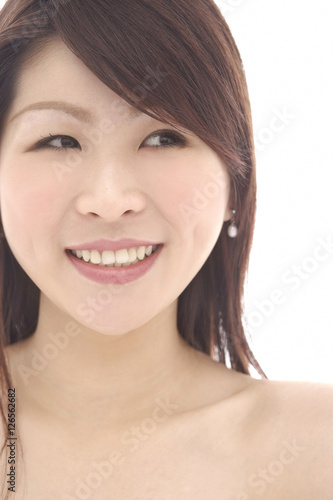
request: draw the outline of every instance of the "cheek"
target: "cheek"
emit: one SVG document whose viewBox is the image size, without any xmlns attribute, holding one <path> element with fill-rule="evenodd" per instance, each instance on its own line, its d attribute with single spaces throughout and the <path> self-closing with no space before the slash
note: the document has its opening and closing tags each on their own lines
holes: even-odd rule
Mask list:
<svg viewBox="0 0 333 500">
<path fill-rule="evenodd" d="M 54 215 L 58 212 L 55 205 L 59 203 L 59 195 L 60 191 L 55 178 L 51 173 L 35 167 L 36 165 L 24 163 L 24 170 L 16 160 L 15 164 L 6 164 L 1 172 L 0 181 L 0 186 L 1 214 L 5 231 L 9 244 L 14 243 L 14 245 L 20 244 L 23 248 L 31 250 L 34 242 L 39 234 L 47 235 L 52 233 Z"/>
<path fill-rule="evenodd" d="M 203 237 L 209 237 L 209 233 L 213 232 L 213 238 L 217 238 L 221 230 L 229 201 L 230 187 L 230 179 L 225 167 L 220 160 L 214 158 L 210 160 L 205 159 L 200 162 L 196 161 L 187 165 L 181 164 L 179 168 L 173 170 L 174 175 L 163 179 L 159 184 L 159 191 L 157 195 L 161 209 L 173 225 L 180 227 L 184 235 L 190 235 L 195 231 L 202 232 Z"/>
<path fill-rule="evenodd" d="M 229 202 L 230 180 L 225 168 L 218 160 L 208 161 L 206 156 L 206 161 L 188 164 L 186 169 L 183 163 L 173 178 L 166 178 L 163 184 L 159 182 L 158 191 L 154 193 L 160 210 L 172 229 L 172 242 L 181 250 L 177 256 L 175 274 L 180 283 L 180 292 L 191 281 L 206 261 L 215 245 L 221 231 Z"/>
</svg>

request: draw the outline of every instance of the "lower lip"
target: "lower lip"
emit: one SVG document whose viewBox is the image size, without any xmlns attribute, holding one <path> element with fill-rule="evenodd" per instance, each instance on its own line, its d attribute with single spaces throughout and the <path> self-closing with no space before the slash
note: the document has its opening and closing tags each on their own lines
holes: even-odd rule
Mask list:
<svg viewBox="0 0 333 500">
<path fill-rule="evenodd" d="M 159 245 L 155 252 L 142 261 L 127 267 L 104 267 L 88 263 L 75 257 L 69 250 L 66 250 L 66 254 L 73 265 L 80 274 L 93 281 L 104 284 L 125 284 L 138 279 L 148 272 L 153 265 L 155 263 L 161 252 L 163 245 Z"/>
</svg>

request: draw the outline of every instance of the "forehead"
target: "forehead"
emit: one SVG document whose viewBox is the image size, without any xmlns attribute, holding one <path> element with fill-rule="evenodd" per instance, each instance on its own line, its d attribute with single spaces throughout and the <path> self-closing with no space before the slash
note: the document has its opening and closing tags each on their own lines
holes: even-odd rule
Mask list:
<svg viewBox="0 0 333 500">
<path fill-rule="evenodd" d="M 23 63 L 17 79 L 16 94 L 10 110 L 10 120 L 17 116 L 24 110 L 37 110 L 44 109 L 63 110 L 91 124 L 94 119 L 91 112 L 85 111 L 94 108 L 97 115 L 111 111 L 113 116 L 122 120 L 131 121 L 144 116 L 148 117 L 132 106 L 114 92 L 101 81 L 97 77 L 65 44 L 62 40 L 58 38 L 48 42 L 44 47 L 33 48 Z"/>
</svg>

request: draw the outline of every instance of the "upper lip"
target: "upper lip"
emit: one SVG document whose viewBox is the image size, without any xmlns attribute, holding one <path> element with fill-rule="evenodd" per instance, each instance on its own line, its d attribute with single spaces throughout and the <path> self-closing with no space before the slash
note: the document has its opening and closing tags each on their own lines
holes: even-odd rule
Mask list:
<svg viewBox="0 0 333 500">
<path fill-rule="evenodd" d="M 79 250 L 81 251 L 86 250 L 90 251 L 95 250 L 101 252 L 109 250 L 115 251 L 119 250 L 124 249 L 136 248 L 142 246 L 150 246 L 159 245 L 159 243 L 140 240 L 130 239 L 125 239 L 114 241 L 102 239 L 102 240 L 93 241 L 71 246 L 67 249 L 74 250 Z"/>
</svg>

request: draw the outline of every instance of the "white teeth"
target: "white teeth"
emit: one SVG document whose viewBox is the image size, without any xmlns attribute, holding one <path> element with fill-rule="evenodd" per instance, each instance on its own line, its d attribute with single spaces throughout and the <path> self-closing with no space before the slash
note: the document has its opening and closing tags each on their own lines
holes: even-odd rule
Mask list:
<svg viewBox="0 0 333 500">
<path fill-rule="evenodd" d="M 146 247 L 142 246 L 140 246 L 137 251 L 137 256 L 139 260 L 143 260 L 145 256 L 145 253 Z"/>
<path fill-rule="evenodd" d="M 137 259 L 137 253 L 135 248 L 132 248 L 128 250 L 129 258 L 129 262 L 132 263 Z"/>
<path fill-rule="evenodd" d="M 82 256 L 85 262 L 91 261 L 90 260 L 91 252 L 89 251 L 82 251 Z"/>
<path fill-rule="evenodd" d="M 153 248 L 152 246 L 148 246 L 146 249 L 145 254 L 146 256 L 150 256 L 152 253 L 152 248 Z"/>
<path fill-rule="evenodd" d="M 129 258 L 128 251 L 125 249 L 121 250 L 119 250 L 115 252 L 116 263 L 123 264 L 129 261 Z"/>
<path fill-rule="evenodd" d="M 113 251 L 103 251 L 102 254 L 102 262 L 104 265 L 108 265 L 116 263 L 115 262 L 115 255 Z"/>
<path fill-rule="evenodd" d="M 102 260 L 100 253 L 96 250 L 92 250 L 94 251 L 91 251 L 91 255 L 90 259 L 91 263 L 96 264 L 100 264 Z"/>
<path fill-rule="evenodd" d="M 71 252 L 80 259 L 93 264 L 101 266 L 116 267 L 126 267 L 139 262 L 150 256 L 157 248 L 157 245 L 151 245 L 147 247 L 141 246 L 137 248 L 123 249 L 115 251 L 116 252 L 109 250 L 101 252 L 94 250 L 90 251 L 86 250 L 79 251 L 79 250 Z"/>
</svg>

